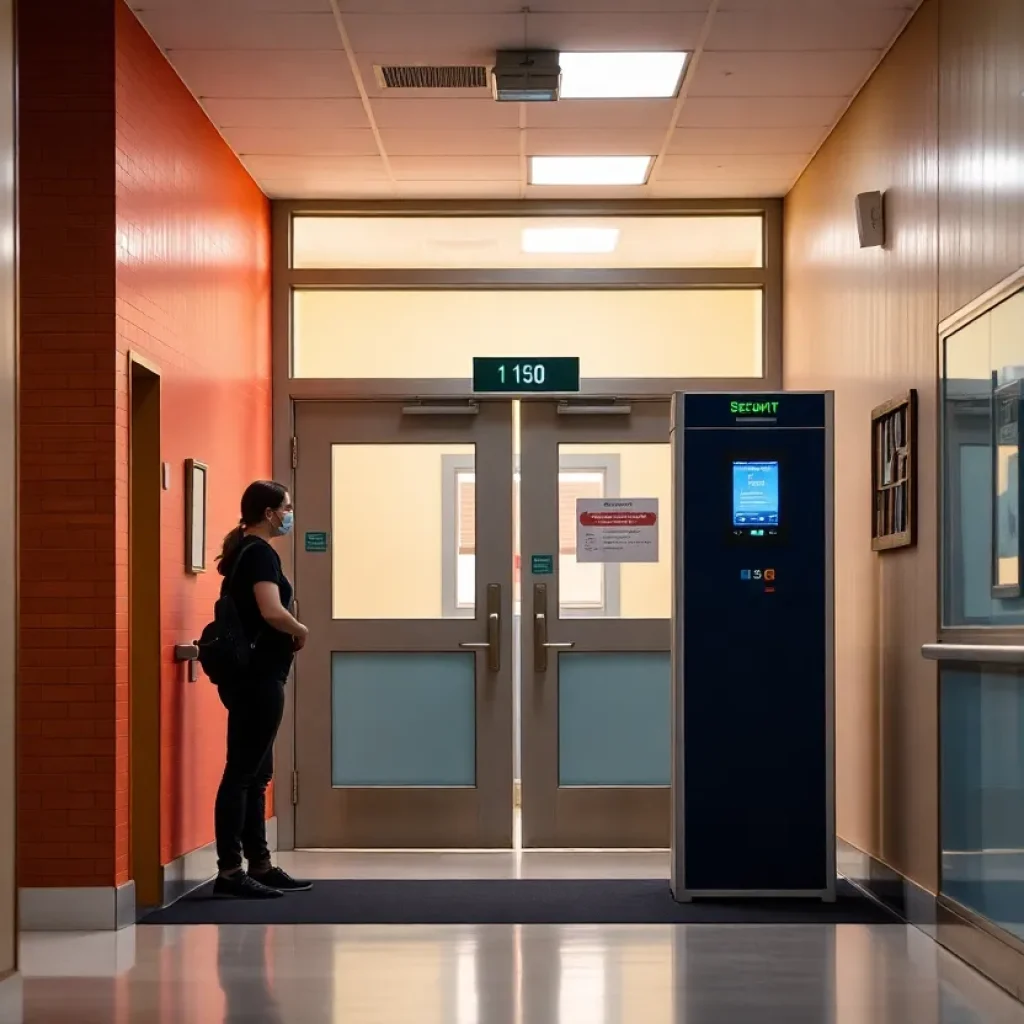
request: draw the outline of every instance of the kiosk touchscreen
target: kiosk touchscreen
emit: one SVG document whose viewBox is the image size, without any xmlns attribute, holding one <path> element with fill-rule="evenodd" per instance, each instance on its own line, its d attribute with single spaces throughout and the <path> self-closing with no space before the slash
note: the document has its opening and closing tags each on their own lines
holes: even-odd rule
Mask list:
<svg viewBox="0 0 1024 1024">
<path fill-rule="evenodd" d="M 749 395 L 700 393 L 675 395 L 672 426 L 675 534 L 673 653 L 673 891 L 676 897 L 806 895 L 830 900 L 835 894 L 833 740 L 832 395 L 787 393 Z"/>
</svg>

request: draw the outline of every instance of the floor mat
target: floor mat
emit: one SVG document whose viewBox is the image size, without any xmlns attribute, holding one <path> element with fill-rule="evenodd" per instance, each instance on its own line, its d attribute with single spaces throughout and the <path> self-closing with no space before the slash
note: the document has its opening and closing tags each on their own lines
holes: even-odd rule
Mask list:
<svg viewBox="0 0 1024 1024">
<path fill-rule="evenodd" d="M 211 884 L 144 918 L 142 923 L 168 925 L 199 924 L 695 924 L 705 923 L 784 924 L 884 924 L 898 921 L 891 913 L 845 881 L 839 881 L 836 903 L 829 904 L 813 899 L 721 900 L 676 904 L 665 879 L 576 880 L 319 880 L 311 892 L 292 893 L 276 900 L 238 901 L 213 898 Z"/>
</svg>

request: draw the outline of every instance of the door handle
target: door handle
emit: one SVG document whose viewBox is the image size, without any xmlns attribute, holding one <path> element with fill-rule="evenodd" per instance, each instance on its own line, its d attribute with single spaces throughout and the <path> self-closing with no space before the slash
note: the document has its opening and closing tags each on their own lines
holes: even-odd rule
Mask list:
<svg viewBox="0 0 1024 1024">
<path fill-rule="evenodd" d="M 487 663 L 488 671 L 493 674 L 500 672 L 501 666 L 501 587 L 497 584 L 488 584 L 487 589 L 487 614 L 486 623 L 488 640 L 484 642 L 466 642 L 458 644 L 460 648 L 465 649 L 488 650 Z"/>
<path fill-rule="evenodd" d="M 548 642 L 547 613 L 547 584 L 534 584 L 534 669 L 537 674 L 545 674 L 548 669 L 548 650 L 566 650 L 575 647 L 575 642 Z"/>
</svg>

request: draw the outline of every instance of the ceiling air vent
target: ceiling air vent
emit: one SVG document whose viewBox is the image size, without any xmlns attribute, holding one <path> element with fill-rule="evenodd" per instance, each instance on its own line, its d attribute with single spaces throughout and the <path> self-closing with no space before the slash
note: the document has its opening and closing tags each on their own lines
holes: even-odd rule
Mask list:
<svg viewBox="0 0 1024 1024">
<path fill-rule="evenodd" d="M 485 89 L 489 87 L 489 68 L 485 66 L 469 65 L 446 65 L 438 66 L 416 65 L 386 65 L 374 67 L 379 85 L 382 89 Z"/>
</svg>

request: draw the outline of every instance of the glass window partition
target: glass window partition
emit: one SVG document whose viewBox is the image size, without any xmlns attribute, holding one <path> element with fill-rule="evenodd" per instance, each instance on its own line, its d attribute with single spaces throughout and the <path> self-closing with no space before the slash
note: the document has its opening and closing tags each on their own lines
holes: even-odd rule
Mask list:
<svg viewBox="0 0 1024 1024">
<path fill-rule="evenodd" d="M 942 405 L 943 477 L 943 623 L 948 626 L 1024 626 L 1024 535 L 1021 528 L 1021 488 L 1023 483 L 1019 468 L 1024 419 L 1021 415 L 1024 375 L 1024 292 L 1019 292 L 944 339 Z"/>
<path fill-rule="evenodd" d="M 705 290 L 518 290 L 514 291 L 299 289 L 293 293 L 293 377 L 323 379 L 470 378 L 474 356 L 580 356 L 583 378 L 759 378 L 763 371 L 763 297 L 760 288 Z"/>
</svg>

